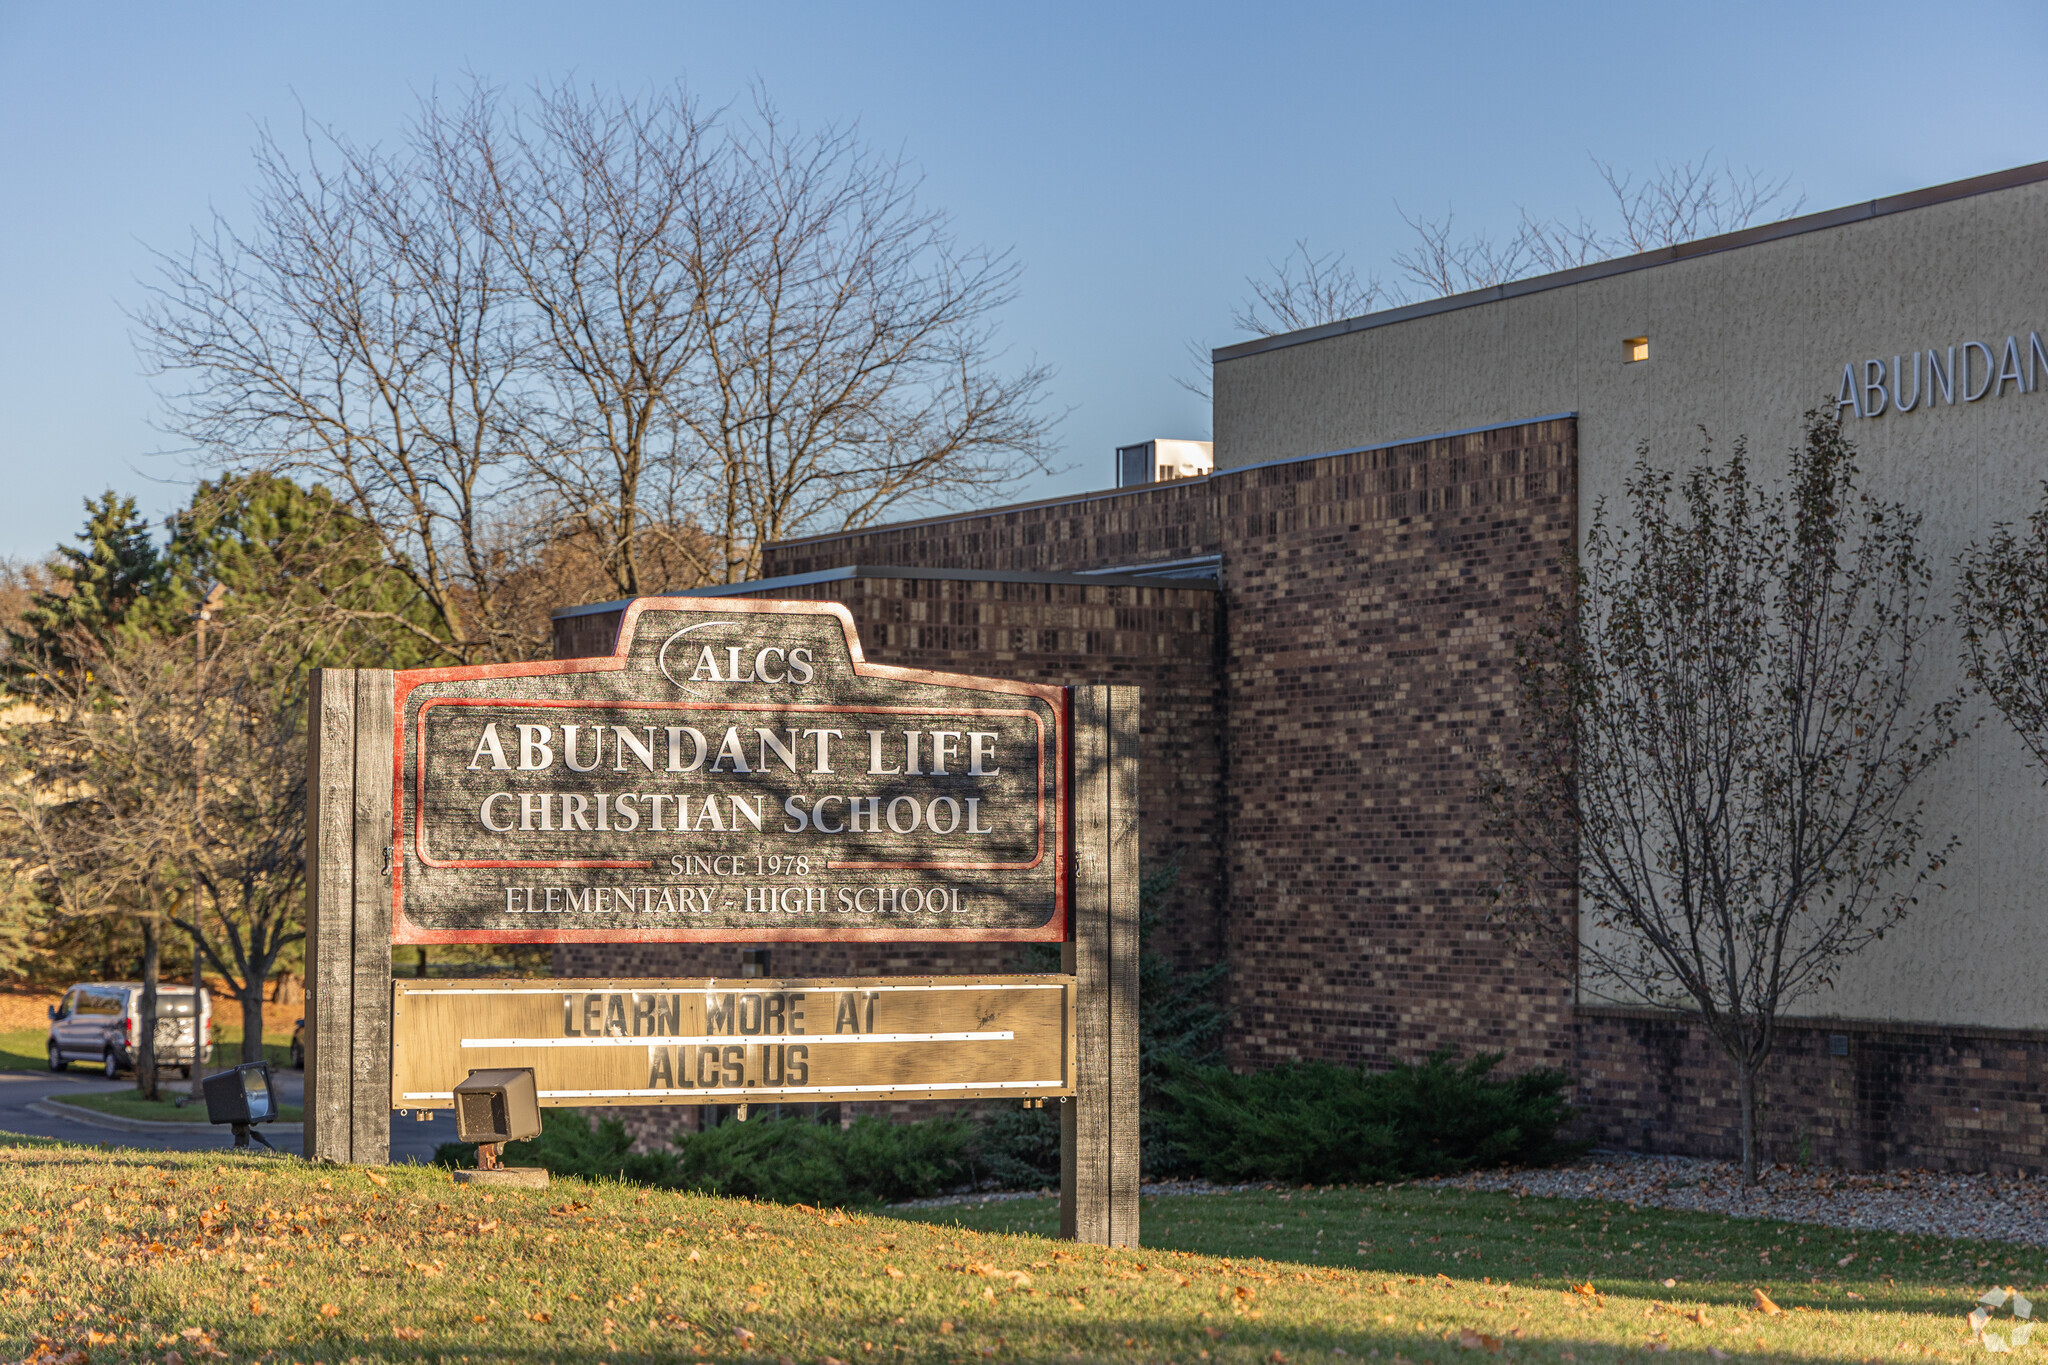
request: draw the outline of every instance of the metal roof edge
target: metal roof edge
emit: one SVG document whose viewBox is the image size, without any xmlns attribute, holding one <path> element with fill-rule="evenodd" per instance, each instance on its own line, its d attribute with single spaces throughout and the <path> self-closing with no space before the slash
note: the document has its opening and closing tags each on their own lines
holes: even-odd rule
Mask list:
<svg viewBox="0 0 2048 1365">
<path fill-rule="evenodd" d="M 2048 160 L 1899 194 L 1865 201 L 1703 239 L 1381 311 L 1212 349 L 1213 364 L 1420 318 L 1509 299 L 1791 237 L 2048 180 Z"/>
<path fill-rule="evenodd" d="M 1210 478 L 1218 478 L 1276 466 L 1390 449 L 1549 421 L 1575 419 L 1578 414 L 1574 410 L 1509 421 L 1485 424 L 1348 448 L 1285 457 L 1217 470 Z"/>
<path fill-rule="evenodd" d="M 1130 572 L 1131 566 L 1106 572 L 1070 573 L 1044 571 L 948 569 L 917 566 L 845 566 L 808 573 L 648 595 L 689 598 L 721 598 L 855 579 L 988 582 L 1103 587 L 1141 587 L 1214 591 L 1216 585 L 1196 579 L 1159 576 Z M 557 609 L 551 613 L 551 621 L 621 611 L 634 599 L 618 600 Z M 1171 567 L 1184 567 L 1189 561 L 1174 561 Z"/>
</svg>

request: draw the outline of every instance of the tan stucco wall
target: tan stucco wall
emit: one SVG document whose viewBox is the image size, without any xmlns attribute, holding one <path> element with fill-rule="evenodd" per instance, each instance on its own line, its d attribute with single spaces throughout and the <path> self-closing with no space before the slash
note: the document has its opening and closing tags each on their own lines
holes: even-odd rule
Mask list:
<svg viewBox="0 0 2048 1365">
<path fill-rule="evenodd" d="M 1746 434 L 1763 470 L 1776 473 L 1807 409 L 1836 397 L 1844 363 L 1978 340 L 1999 351 L 2008 335 L 2048 334 L 2048 184 L 2032 184 L 1219 362 L 1215 370 L 1215 453 L 1217 470 L 1573 411 L 1578 415 L 1582 528 L 1600 498 L 1616 506 L 1638 443 L 1648 440 L 1656 463 L 1678 466 L 1696 455 L 1703 424 L 1721 444 Z M 1801 1013 L 1967 1025 L 2048 1028 L 2048 791 L 2003 722 L 1994 716 L 1926 790 L 1930 829 L 1962 836 L 1958 858 L 1904 926 L 1850 964 L 1834 992 L 1801 1006 Z M 2024 517 L 2048 476 L 2048 374 L 2036 389 L 1905 414 L 1847 420 L 1871 491 L 1919 507 L 1945 611 L 1953 555 L 1997 521 Z M 1956 684 L 1960 643 L 1951 629 L 1937 643 L 1945 663 L 1927 678 L 1930 687 Z M 1648 335 L 1650 360 L 1623 364 L 1623 338 Z"/>
</svg>

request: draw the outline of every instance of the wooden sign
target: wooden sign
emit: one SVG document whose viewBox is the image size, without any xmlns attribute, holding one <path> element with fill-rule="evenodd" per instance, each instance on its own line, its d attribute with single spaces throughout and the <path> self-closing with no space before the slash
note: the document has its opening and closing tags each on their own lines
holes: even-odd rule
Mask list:
<svg viewBox="0 0 2048 1365">
<path fill-rule="evenodd" d="M 1067 720 L 1060 688 L 879 666 L 864 661 L 850 614 L 836 603 L 648 597 L 627 606 L 612 657 L 396 673 L 391 941 L 396 943 L 870 940 L 1060 940 L 1067 935 Z"/>
<path fill-rule="evenodd" d="M 1075 1094 L 1075 977 L 1005 976 L 997 978 L 857 978 L 826 980 L 420 981 L 393 983 L 391 1108 L 449 1108 L 452 1088 L 475 1069 L 532 1068 L 541 1105 L 576 1106 L 1051 1097 Z"/>
</svg>

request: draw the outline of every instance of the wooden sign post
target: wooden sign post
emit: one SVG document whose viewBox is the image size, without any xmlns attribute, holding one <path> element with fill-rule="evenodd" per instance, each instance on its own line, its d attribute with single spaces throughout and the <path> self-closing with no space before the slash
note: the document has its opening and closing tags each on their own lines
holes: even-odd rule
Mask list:
<svg viewBox="0 0 2048 1365">
<path fill-rule="evenodd" d="M 1069 689 L 881 666 L 865 661 L 849 613 L 834 603 L 646 598 L 628 605 L 611 657 L 396 673 L 321 669 L 314 677 L 310 774 L 306 1155 L 316 1160 L 386 1162 L 392 1108 L 436 1107 L 471 1068 L 533 1066 L 543 1104 L 747 1103 L 745 1097 L 1000 1096 L 1061 1103 L 1064 1234 L 1109 1245 L 1137 1242 L 1137 689 Z M 471 982 L 394 988 L 389 961 L 393 943 L 779 941 L 1060 941 L 1063 976 L 794 982 Z M 855 998 L 889 1027 L 839 1014 Z M 809 1011 L 831 1000 L 832 1028 Z"/>
</svg>

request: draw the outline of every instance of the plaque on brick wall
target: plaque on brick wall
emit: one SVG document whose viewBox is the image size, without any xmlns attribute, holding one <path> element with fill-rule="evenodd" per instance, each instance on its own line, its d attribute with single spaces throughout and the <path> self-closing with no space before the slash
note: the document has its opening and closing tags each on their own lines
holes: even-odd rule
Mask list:
<svg viewBox="0 0 2048 1365">
<path fill-rule="evenodd" d="M 705 1104 L 951 1098 L 1042 1098 L 1075 1093 L 1075 977 L 1018 975 L 993 978 L 857 978 L 824 980 L 424 981 L 393 983 L 392 1108 L 449 1108 L 454 1086 L 475 1069 L 531 1068 L 542 1106 Z"/>
<path fill-rule="evenodd" d="M 397 673 L 391 939 L 396 943 L 879 940 L 1060 940 L 1066 936 L 1066 717 L 1059 688 L 871 665 L 863 659 L 850 614 L 837 603 L 648 597 L 627 606 L 611 657 Z"/>
</svg>

